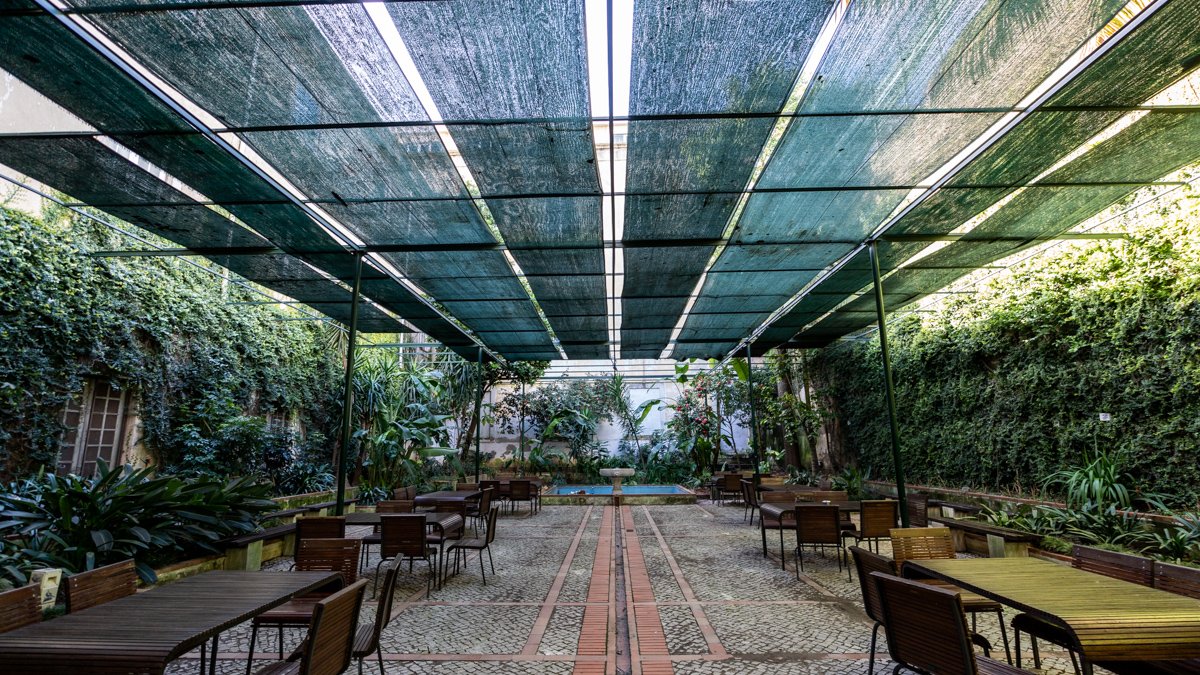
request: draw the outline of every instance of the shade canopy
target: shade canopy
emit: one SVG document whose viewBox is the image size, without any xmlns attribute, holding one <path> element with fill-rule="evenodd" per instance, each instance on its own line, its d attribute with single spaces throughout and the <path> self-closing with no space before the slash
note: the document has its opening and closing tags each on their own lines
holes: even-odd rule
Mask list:
<svg viewBox="0 0 1200 675">
<path fill-rule="evenodd" d="M 1123 0 L 685 0 L 607 4 L 581 0 L 435 0 L 368 5 L 324 0 L 66 0 L 6 0 L 0 10 L 0 67 L 80 119 L 89 131 L 0 131 L 0 164 L 147 230 L 341 321 L 348 320 L 355 255 L 366 255 L 360 331 L 420 331 L 471 358 L 479 345 L 508 360 L 723 357 L 737 350 L 821 346 L 875 321 L 867 243 L 878 241 L 886 304 L 892 310 L 934 293 L 973 270 L 1063 233 L 1132 192 L 1200 159 L 1200 119 L 1195 108 L 1155 98 L 1200 66 L 1200 0 L 1128 3 Z"/>
</svg>

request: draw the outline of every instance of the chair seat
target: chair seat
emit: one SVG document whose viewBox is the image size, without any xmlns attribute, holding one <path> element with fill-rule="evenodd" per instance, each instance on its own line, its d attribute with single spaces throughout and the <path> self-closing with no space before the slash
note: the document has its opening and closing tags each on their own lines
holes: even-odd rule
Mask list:
<svg viewBox="0 0 1200 675">
<path fill-rule="evenodd" d="M 795 519 L 782 520 L 768 517 L 764 517 L 762 520 L 763 526 L 767 529 L 796 529 Z"/>
<path fill-rule="evenodd" d="M 364 546 L 369 545 L 376 545 L 381 543 L 382 537 L 380 533 L 373 533 L 363 536 L 361 539 L 361 541 Z"/>
<path fill-rule="evenodd" d="M 461 539 L 450 545 L 450 550 L 459 549 L 465 549 L 480 550 L 487 547 L 487 543 L 486 539 L 478 538 L 473 538 L 469 539 Z"/>
<path fill-rule="evenodd" d="M 1051 624 L 1036 617 L 1024 613 L 1020 613 L 1013 617 L 1011 623 L 1014 629 L 1029 634 L 1038 639 L 1043 640 L 1068 649 L 1072 648 L 1072 641 L 1070 633 L 1061 627 Z"/>
<path fill-rule="evenodd" d="M 353 650 L 352 654 L 354 658 L 362 658 L 374 653 L 373 637 L 375 627 L 373 622 L 364 624 L 360 623 L 356 631 L 353 646 Z"/>
<path fill-rule="evenodd" d="M 254 617 L 253 622 L 259 624 L 307 625 L 310 621 L 316 605 L 321 600 L 328 596 L 322 595 L 307 595 L 291 600 L 286 603 Z"/>
<path fill-rule="evenodd" d="M 277 662 L 266 666 L 256 671 L 256 675 L 288 675 L 299 674 L 301 665 L 299 662 Z"/>
<path fill-rule="evenodd" d="M 1027 674 L 1027 671 L 1015 667 L 1004 662 L 983 656 L 976 656 L 977 672 L 981 675 L 987 675 L 996 674 L 1000 675 L 1017 674 Z"/>
</svg>

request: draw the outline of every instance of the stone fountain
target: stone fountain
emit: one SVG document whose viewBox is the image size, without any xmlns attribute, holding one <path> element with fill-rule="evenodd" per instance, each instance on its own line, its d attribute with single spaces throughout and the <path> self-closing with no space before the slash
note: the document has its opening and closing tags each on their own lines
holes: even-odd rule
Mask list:
<svg viewBox="0 0 1200 675">
<path fill-rule="evenodd" d="M 600 475 L 605 476 L 610 478 L 613 484 L 613 497 L 612 502 L 614 506 L 620 506 L 622 493 L 621 484 L 623 478 L 633 476 L 635 472 L 633 468 L 604 468 L 600 470 Z"/>
</svg>

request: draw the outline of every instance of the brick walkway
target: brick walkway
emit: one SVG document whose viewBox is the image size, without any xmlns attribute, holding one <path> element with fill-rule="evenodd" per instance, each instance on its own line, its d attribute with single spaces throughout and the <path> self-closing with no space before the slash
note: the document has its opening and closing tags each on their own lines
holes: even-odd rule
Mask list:
<svg viewBox="0 0 1200 675">
<path fill-rule="evenodd" d="M 777 537 L 769 558 L 762 558 L 758 529 L 743 523 L 741 508 L 704 504 L 692 506 L 545 507 L 538 515 L 506 515 L 499 520 L 494 548 L 496 575 L 482 585 L 476 559 L 429 599 L 420 573 L 402 575 L 392 621 L 384 633 L 384 662 L 388 675 L 509 673 L 535 675 L 710 675 L 777 675 L 801 673 L 866 673 L 871 624 L 862 612 L 857 579 L 849 582 L 832 557 L 805 556 L 806 573 L 797 582 L 790 556 L 785 570 L 780 568 Z M 244 625 L 222 637 L 220 672 L 245 673 L 249 630 Z M 1045 673 L 1069 672 L 1069 663 L 1043 645 Z M 260 634 L 256 657 L 268 657 L 279 649 L 273 630 Z M 198 665 L 191 656 L 175 663 L 170 672 L 195 673 Z M 983 619 L 979 630 L 999 646 L 995 622 Z M 285 649 L 297 644 L 301 631 L 285 633 Z M 876 672 L 887 672 L 886 647 Z M 374 602 L 364 607 L 364 618 L 374 618 Z M 372 658 L 363 671 L 374 674 L 379 668 Z M 255 658 L 256 668 L 272 662 L 267 658 Z"/>
</svg>

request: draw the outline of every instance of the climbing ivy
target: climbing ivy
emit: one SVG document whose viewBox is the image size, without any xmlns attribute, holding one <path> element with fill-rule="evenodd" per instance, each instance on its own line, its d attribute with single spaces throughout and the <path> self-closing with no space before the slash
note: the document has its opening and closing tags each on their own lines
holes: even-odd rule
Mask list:
<svg viewBox="0 0 1200 675">
<path fill-rule="evenodd" d="M 95 222 L 61 210 L 47 212 L 44 219 L 8 209 L 0 212 L 0 477 L 22 476 L 55 462 L 62 430 L 60 419 L 63 406 L 81 391 L 86 377 L 100 377 L 134 393 L 143 425 L 145 446 L 156 463 L 173 471 L 237 475 L 260 474 L 302 485 L 310 481 L 284 462 L 309 462 L 318 476 L 332 449 L 323 439 L 336 437 L 341 368 L 340 356 L 325 348 L 327 328 L 310 321 L 282 321 L 300 315 L 268 306 L 247 304 L 264 298 L 175 258 L 121 258 L 88 256 L 93 250 L 127 248 L 130 241 Z M 263 416 L 269 413 L 297 417 L 310 443 L 300 445 L 265 426 Z M 291 453 L 280 452 L 280 444 L 290 445 Z"/>
<path fill-rule="evenodd" d="M 1190 192 L 1151 215 L 1126 224 L 1128 239 L 1079 242 L 1031 259 L 972 295 L 959 296 L 934 314 L 902 316 L 889 323 L 902 444 L 909 480 L 955 487 L 972 486 L 1005 490 L 1039 488 L 1055 471 L 1085 463 L 1087 453 L 1104 452 L 1114 457 L 1142 491 L 1169 494 L 1176 503 L 1194 504 L 1200 492 L 1200 462 L 1196 461 L 1200 425 L 1200 198 Z M 878 342 L 874 339 L 839 343 L 820 351 L 813 363 L 818 386 L 840 421 L 831 436 L 858 464 L 888 471 L 892 464 Z M 1111 422 L 1101 421 L 1098 413 L 1111 413 Z"/>
</svg>

